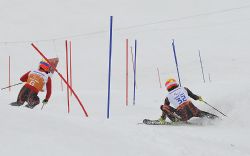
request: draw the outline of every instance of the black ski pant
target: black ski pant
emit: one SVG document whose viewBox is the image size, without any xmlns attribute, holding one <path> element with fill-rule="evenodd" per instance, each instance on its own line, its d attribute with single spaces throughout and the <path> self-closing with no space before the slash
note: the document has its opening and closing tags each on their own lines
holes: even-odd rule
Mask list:
<svg viewBox="0 0 250 156">
<path fill-rule="evenodd" d="M 164 116 L 167 116 L 170 120 L 174 122 L 175 121 L 181 120 L 182 121 L 186 121 L 193 117 L 198 117 L 202 118 L 205 117 L 211 119 L 217 118 L 219 117 L 215 115 L 201 110 L 194 106 L 192 102 L 190 101 L 187 102 L 181 105 L 176 109 L 168 105 L 162 105 L 161 108 L 163 112 L 162 118 L 167 118 Z M 176 113 L 180 118 L 179 119 L 172 113 Z"/>
<path fill-rule="evenodd" d="M 36 92 L 33 91 L 25 86 L 23 86 L 19 93 L 17 100 L 17 102 L 19 105 L 23 105 L 25 101 L 26 103 L 27 101 L 28 105 L 30 105 L 34 106 L 39 104 L 40 102 L 40 101 L 39 97 L 38 97 Z"/>
</svg>

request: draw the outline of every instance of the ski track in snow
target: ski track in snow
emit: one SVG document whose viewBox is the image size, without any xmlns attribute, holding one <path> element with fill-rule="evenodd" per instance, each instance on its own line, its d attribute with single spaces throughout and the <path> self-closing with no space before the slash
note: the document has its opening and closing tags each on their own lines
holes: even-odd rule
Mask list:
<svg viewBox="0 0 250 156">
<path fill-rule="evenodd" d="M 249 142 L 250 138 L 249 102 L 250 98 L 249 43 L 249 17 L 250 9 L 247 1 L 223 0 L 219 2 L 214 0 L 206 0 L 201 2 L 194 0 L 184 2 L 179 0 L 175 1 L 161 0 L 157 2 L 140 0 L 132 1 L 119 0 L 99 1 L 95 0 L 71 1 L 34 1 L 28 0 L 24 2 L 2 0 L 0 4 L 0 15 L 1 19 L 0 32 L 0 56 L 1 88 L 8 85 L 8 57 L 11 56 L 11 84 L 17 83 L 22 75 L 29 70 L 36 69 L 41 58 L 30 45 L 32 40 L 47 57 L 59 57 L 58 69 L 65 77 L 65 39 L 71 40 L 73 47 L 73 87 L 80 98 L 89 115 L 85 117 L 76 99 L 71 97 L 71 112 L 67 114 L 66 86 L 61 91 L 61 81 L 58 75 L 54 74 L 52 78 L 52 97 L 42 111 L 40 104 L 32 110 L 24 107 L 13 107 L 8 104 L 15 101 L 22 85 L 12 87 L 10 92 L 6 89 L 0 92 L 1 103 L 0 108 L 0 155 L 7 156 L 70 156 L 80 156 L 84 155 L 93 156 L 107 155 L 114 156 L 150 156 L 154 155 L 189 156 L 250 156 Z M 171 44 L 174 38 L 182 83 L 195 93 L 202 96 L 208 103 L 225 113 L 228 117 L 223 116 L 202 102 L 194 101 L 195 105 L 201 109 L 218 115 L 222 119 L 213 121 L 196 118 L 190 119 L 191 125 L 163 126 L 151 126 L 139 124 L 144 118 L 153 119 L 158 119 L 161 114 L 160 107 L 163 103 L 167 92 L 163 88 L 159 88 L 159 82 L 156 68 L 160 69 L 161 81 L 163 85 L 168 77 L 177 77 Z M 134 50 L 134 39 L 138 40 L 136 105 L 133 105 L 133 66 L 131 62 L 132 57 L 129 50 L 129 106 L 125 105 L 125 38 L 129 38 L 129 49 Z M 110 119 L 106 119 L 107 103 L 109 16 L 114 15 L 114 23 L 111 84 Z M 200 49 L 203 61 L 206 83 L 203 83 L 198 55 Z M 220 13 L 207 15 L 201 14 L 239 7 L 243 8 Z M 45 93 L 39 93 L 40 101 L 44 99 Z M 209 73 L 211 77 L 211 83 L 208 79 Z M 66 39 L 61 36 L 71 36 Z M 192 17 L 183 19 L 180 17 Z"/>
</svg>

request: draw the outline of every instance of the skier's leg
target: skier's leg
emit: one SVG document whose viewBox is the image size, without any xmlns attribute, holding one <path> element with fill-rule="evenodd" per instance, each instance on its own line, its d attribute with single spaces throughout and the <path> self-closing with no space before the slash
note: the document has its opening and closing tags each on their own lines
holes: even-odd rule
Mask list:
<svg viewBox="0 0 250 156">
<path fill-rule="evenodd" d="M 178 116 L 180 116 L 182 121 L 186 121 L 190 119 L 191 117 L 190 116 L 192 115 L 190 111 L 188 110 L 186 106 L 182 106 L 184 107 L 179 107 L 177 108 L 177 112 Z"/>
<path fill-rule="evenodd" d="M 210 119 L 214 119 L 219 117 L 215 115 L 204 111 L 202 111 L 195 106 L 194 106 L 192 102 L 188 102 L 190 103 L 185 103 L 181 105 L 177 108 L 178 115 L 182 118 L 183 121 L 186 121 L 193 117 L 199 117 L 201 118 L 206 117 Z"/>
<path fill-rule="evenodd" d="M 193 117 L 199 116 L 198 115 L 200 112 L 200 110 L 191 103 L 193 102 L 188 101 L 190 102 L 186 102 L 182 104 L 177 108 L 177 112 L 179 113 L 177 113 L 182 119 L 182 121 L 186 121 Z"/>
<path fill-rule="evenodd" d="M 9 105 L 15 106 L 19 106 L 23 105 L 26 100 L 27 102 L 29 91 L 29 89 L 24 86 L 23 86 L 18 95 L 17 101 L 15 102 L 13 102 Z"/>
<path fill-rule="evenodd" d="M 190 102 L 188 106 L 192 113 L 194 117 L 200 117 L 201 118 L 205 117 L 210 119 L 214 119 L 219 117 L 215 115 L 204 111 L 202 111 L 195 106 L 194 106 L 192 102 Z"/>
<path fill-rule="evenodd" d="M 32 109 L 33 108 L 40 103 L 40 100 L 38 96 L 37 97 L 37 93 L 33 92 L 32 91 L 29 97 L 28 98 L 28 102 L 27 100 L 28 104 L 25 106 Z"/>
<path fill-rule="evenodd" d="M 167 116 L 172 122 L 176 122 L 179 121 L 179 117 L 178 119 L 174 114 L 174 112 L 172 113 L 167 114 Z"/>
<path fill-rule="evenodd" d="M 202 111 L 196 107 L 190 102 L 189 107 L 192 112 L 193 112 L 193 116 L 196 117 L 202 117 L 200 118 L 206 117 L 210 119 L 218 118 L 219 117 L 215 115 L 204 111 Z"/>
<path fill-rule="evenodd" d="M 174 114 L 176 110 L 172 107 L 168 105 L 163 105 L 160 107 L 161 109 L 172 122 L 175 122 L 179 120 Z"/>
<path fill-rule="evenodd" d="M 189 102 L 188 107 L 191 112 L 192 112 L 194 118 L 195 117 L 200 117 L 201 111 L 201 110 L 196 107 L 192 102 Z"/>
</svg>

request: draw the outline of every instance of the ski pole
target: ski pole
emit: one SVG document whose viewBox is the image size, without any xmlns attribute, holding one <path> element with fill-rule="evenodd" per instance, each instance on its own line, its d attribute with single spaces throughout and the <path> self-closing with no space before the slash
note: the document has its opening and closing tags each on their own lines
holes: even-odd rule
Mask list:
<svg viewBox="0 0 250 156">
<path fill-rule="evenodd" d="M 223 115 L 227 117 L 226 115 L 217 109 L 206 102 L 207 101 L 202 100 L 202 102 L 203 102 L 214 109 L 215 110 L 222 114 Z"/>
<path fill-rule="evenodd" d="M 44 102 L 41 108 L 41 111 L 45 105 L 45 104 Z"/>
<path fill-rule="evenodd" d="M 22 84 L 22 82 L 18 83 L 17 83 L 13 85 L 11 85 L 0 89 L 3 90 L 11 87 Z"/>
</svg>

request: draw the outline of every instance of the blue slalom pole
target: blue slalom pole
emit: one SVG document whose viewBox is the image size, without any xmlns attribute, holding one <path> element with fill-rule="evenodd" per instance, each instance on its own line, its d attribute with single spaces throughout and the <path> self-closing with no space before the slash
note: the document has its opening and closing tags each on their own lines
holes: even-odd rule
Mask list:
<svg viewBox="0 0 250 156">
<path fill-rule="evenodd" d="M 135 55 L 134 62 L 134 90 L 133 99 L 133 103 L 135 106 L 135 102 L 136 88 L 136 61 L 137 47 L 137 40 L 135 40 L 135 53 L 134 57 Z"/>
<path fill-rule="evenodd" d="M 174 41 L 174 39 L 172 43 L 173 49 L 175 60 L 176 66 L 178 77 L 180 86 L 181 86 L 181 82 L 180 77 L 178 66 L 177 58 L 175 48 Z"/>
<path fill-rule="evenodd" d="M 205 79 L 203 67 L 202 61 L 200 53 L 200 49 L 199 51 L 199 55 L 201 67 L 203 78 L 204 83 L 205 83 Z"/>
<path fill-rule="evenodd" d="M 107 117 L 109 120 L 110 108 L 110 89 L 111 73 L 111 66 L 112 50 L 112 34 L 113 20 L 113 16 L 110 16 L 110 37 L 109 52 L 109 69 L 108 73 L 109 71 L 108 82 L 108 93 L 107 108 Z"/>
</svg>

